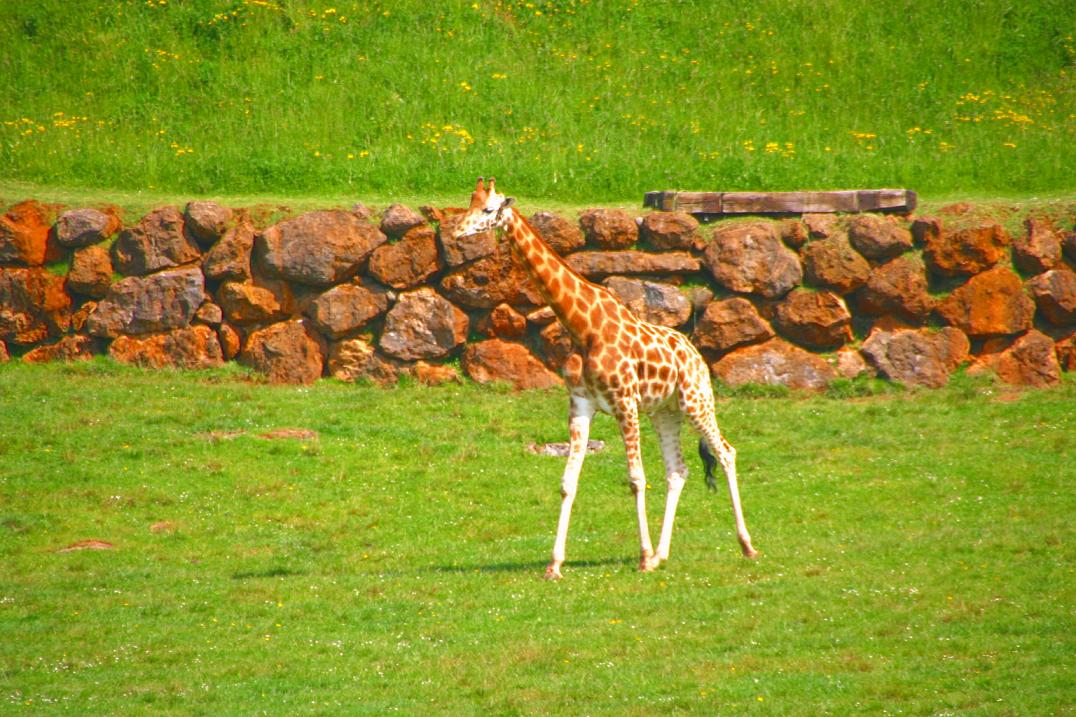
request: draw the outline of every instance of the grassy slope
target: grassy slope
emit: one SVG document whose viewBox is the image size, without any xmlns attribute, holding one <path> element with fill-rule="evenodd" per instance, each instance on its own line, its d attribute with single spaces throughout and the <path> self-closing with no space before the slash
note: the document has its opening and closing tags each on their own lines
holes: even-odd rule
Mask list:
<svg viewBox="0 0 1076 717">
<path fill-rule="evenodd" d="M 564 398 L 559 392 L 514 394 L 473 385 L 385 390 L 323 381 L 310 388 L 273 387 L 240 382 L 230 373 L 144 372 L 99 361 L 82 365 L 0 365 L 0 564 L 0 712 L 7 714 L 525 714 L 1062 715 L 1072 710 L 1073 493 L 1076 382 L 1051 391 L 1008 393 L 960 377 L 948 390 L 846 401 L 827 398 L 726 400 L 719 409 L 724 430 L 739 449 L 746 517 L 764 557 L 752 563 L 738 557 L 725 497 L 706 495 L 697 471 L 684 496 L 671 564 L 655 576 L 634 573 L 635 531 L 620 447 L 609 419 L 594 427 L 611 449 L 588 459 L 570 537 L 566 581 L 551 585 L 538 579 L 552 541 L 561 461 L 527 455 L 525 443 L 564 439 Z M 57 553 L 56 549 L 87 537 L 113 542 L 112 551 Z M 258 435 L 280 427 L 316 430 L 319 438 L 267 440 Z M 661 478 L 650 432 L 645 446 L 657 515 Z"/>
<path fill-rule="evenodd" d="M 162 191 L 183 194 L 377 195 L 455 195 L 477 174 L 497 173 L 512 192 L 564 201 L 636 201 L 646 189 L 778 189 L 900 185 L 930 194 L 1070 192 L 1076 155 L 1075 19 L 1066 0 L 890 3 L 726 0 L 718 3 L 618 0 L 423 2 L 419 0 L 307 3 L 129 0 L 118 2 L 43 0 L 0 4 L 0 95 L 0 178 L 40 184 Z"/>
</svg>

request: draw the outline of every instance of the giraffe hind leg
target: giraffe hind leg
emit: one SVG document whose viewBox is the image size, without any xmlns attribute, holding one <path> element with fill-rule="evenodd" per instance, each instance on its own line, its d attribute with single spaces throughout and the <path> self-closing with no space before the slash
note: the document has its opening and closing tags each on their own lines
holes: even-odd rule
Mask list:
<svg viewBox="0 0 1076 717">
<path fill-rule="evenodd" d="M 718 463 L 718 459 L 711 451 L 704 437 L 699 439 L 698 450 L 704 467 L 706 483 L 710 491 L 716 491 L 717 487 L 716 477 L 714 471 Z"/>
</svg>

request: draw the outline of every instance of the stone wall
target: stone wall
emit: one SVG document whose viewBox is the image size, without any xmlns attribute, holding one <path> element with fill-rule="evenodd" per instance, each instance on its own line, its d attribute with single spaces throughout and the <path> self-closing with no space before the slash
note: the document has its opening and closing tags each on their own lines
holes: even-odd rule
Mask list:
<svg viewBox="0 0 1076 717">
<path fill-rule="evenodd" d="M 211 202 L 190 202 L 183 211 L 168 206 L 127 222 L 114 207 L 67 209 L 28 201 L 12 207 L 0 219 L 0 360 L 73 361 L 104 353 L 119 361 L 157 367 L 201 368 L 237 360 L 281 382 L 309 383 L 322 376 L 390 383 L 406 374 L 428 384 L 459 379 L 459 371 L 480 382 L 503 380 L 522 387 L 554 386 L 572 345 L 502 241 L 489 234 L 455 242 L 448 232 L 459 211 L 392 205 L 377 215 L 365 207 L 309 212 L 274 222 L 269 211 L 233 210 Z M 608 288 L 647 321 L 678 328 L 691 336 L 722 382 L 757 382 L 819 389 L 837 377 L 872 374 L 913 385 L 940 386 L 962 364 L 1015 384 L 1050 385 L 1076 366 L 1076 237 L 1072 219 L 1029 218 L 1013 236 L 1000 224 L 957 209 L 931 217 L 806 215 L 778 220 L 735 220 L 700 226 L 690 215 L 657 211 L 639 216 L 617 209 L 593 209 L 571 218 L 540 211 L 530 221 L 575 270 Z"/>
</svg>

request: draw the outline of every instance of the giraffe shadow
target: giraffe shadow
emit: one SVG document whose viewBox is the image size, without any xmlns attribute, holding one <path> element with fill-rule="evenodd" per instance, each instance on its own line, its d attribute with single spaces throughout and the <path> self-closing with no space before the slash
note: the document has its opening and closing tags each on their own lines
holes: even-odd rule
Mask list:
<svg viewBox="0 0 1076 717">
<path fill-rule="evenodd" d="M 437 565 L 427 568 L 427 572 L 442 573 L 543 573 L 549 561 L 478 563 L 443 565 Z M 565 569 L 580 568 L 596 568 L 616 566 L 634 566 L 637 561 L 630 558 L 613 558 L 583 560 L 570 560 L 565 562 Z"/>
</svg>

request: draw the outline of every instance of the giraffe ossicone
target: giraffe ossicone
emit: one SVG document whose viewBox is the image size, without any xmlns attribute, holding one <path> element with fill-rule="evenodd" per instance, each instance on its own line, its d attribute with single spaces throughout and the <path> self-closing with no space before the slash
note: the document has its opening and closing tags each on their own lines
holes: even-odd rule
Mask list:
<svg viewBox="0 0 1076 717">
<path fill-rule="evenodd" d="M 708 366 L 686 336 L 670 328 L 650 324 L 634 316 L 610 291 L 585 279 L 556 254 L 515 208 L 513 199 L 497 192 L 494 179 L 479 178 L 468 208 L 454 231 L 456 238 L 502 228 L 514 255 L 523 263 L 538 290 L 571 337 L 575 350 L 563 370 L 570 397 L 569 424 L 570 433 L 569 452 L 561 483 L 562 501 L 552 555 L 545 577 L 559 580 L 565 557 L 568 528 L 593 416 L 600 411 L 612 415 L 620 428 L 627 456 L 629 482 L 635 499 L 640 541 L 640 571 L 652 571 L 668 559 L 677 505 L 688 474 L 680 446 L 680 428 L 684 417 L 701 434 L 700 449 L 711 482 L 710 465 L 719 462 L 725 474 L 739 543 L 745 557 L 757 556 L 744 521 L 737 481 L 735 449 L 721 435 L 716 420 L 712 385 Z M 667 483 L 666 503 L 657 549 L 652 548 L 645 502 L 646 482 L 640 451 L 640 416 L 648 414 L 659 438 Z"/>
</svg>

